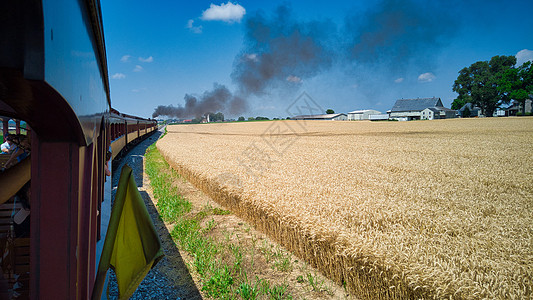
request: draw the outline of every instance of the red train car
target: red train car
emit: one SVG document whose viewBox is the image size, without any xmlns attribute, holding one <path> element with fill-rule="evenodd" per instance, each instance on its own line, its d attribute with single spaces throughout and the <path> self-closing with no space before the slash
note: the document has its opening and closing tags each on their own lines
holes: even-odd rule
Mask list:
<svg viewBox="0 0 533 300">
<path fill-rule="evenodd" d="M 157 125 L 155 121 L 122 114 L 111 108 L 105 48 L 99 0 L 59 0 L 55 1 L 25 0 L 7 0 L 0 2 L 0 105 L 0 116 L 5 120 L 23 120 L 27 125 L 27 134 L 31 147 L 31 184 L 29 200 L 31 208 L 31 222 L 29 234 L 19 259 L 10 270 L 5 270 L 5 261 L 0 262 L 1 274 L 23 273 L 27 278 L 19 292 L 24 298 L 39 299 L 87 299 L 91 297 L 97 263 L 97 245 L 100 238 L 100 227 L 103 221 L 99 210 L 101 202 L 111 197 L 104 190 L 105 177 L 104 168 L 106 151 L 111 148 L 115 157 L 123 148 L 155 130 Z M 0 288 L 1 297 L 13 291 L 13 280 L 6 275 Z M 0 252 L 6 251 L 6 233 L 0 230 Z M 9 185 L 14 176 L 0 173 L 0 182 Z M 9 199 L 0 199 L 1 205 L 16 208 L 11 196 Z"/>
</svg>

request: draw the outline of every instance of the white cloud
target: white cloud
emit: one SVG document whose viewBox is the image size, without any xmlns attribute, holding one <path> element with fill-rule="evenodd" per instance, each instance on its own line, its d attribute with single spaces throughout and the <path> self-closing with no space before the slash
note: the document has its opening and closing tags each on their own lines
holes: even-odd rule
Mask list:
<svg viewBox="0 0 533 300">
<path fill-rule="evenodd" d="M 114 73 L 116 74 L 112 75 L 112 79 L 123 79 L 127 76 L 125 74 L 121 73 Z"/>
<path fill-rule="evenodd" d="M 436 77 L 433 73 L 429 72 L 421 74 L 418 77 L 418 81 L 421 82 L 429 82 L 433 81 Z"/>
<path fill-rule="evenodd" d="M 133 68 L 133 72 L 141 72 L 143 69 L 143 67 L 139 65 L 136 65 L 134 69 Z"/>
<path fill-rule="evenodd" d="M 302 81 L 302 79 L 300 77 L 291 75 L 287 77 L 286 80 L 290 82 L 297 83 L 301 83 Z"/>
<path fill-rule="evenodd" d="M 143 88 L 137 89 L 132 89 L 131 91 L 135 93 L 137 93 L 142 92 L 147 90 L 144 86 Z"/>
<path fill-rule="evenodd" d="M 219 5 L 211 4 L 209 8 L 202 13 L 201 19 L 209 21 L 214 20 L 222 21 L 230 23 L 235 22 L 239 22 L 245 14 L 246 10 L 242 6 L 238 4 L 234 4 L 228 1 L 228 3 Z"/>
<path fill-rule="evenodd" d="M 129 62 L 131 57 L 131 55 L 125 55 L 119 60 L 122 62 Z"/>
<path fill-rule="evenodd" d="M 153 58 L 154 57 L 150 56 L 147 58 L 139 57 L 138 59 L 140 62 L 149 63 L 153 62 Z"/>
<path fill-rule="evenodd" d="M 245 55 L 246 59 L 250 60 L 251 61 L 258 62 L 259 58 L 258 60 L 257 54 L 253 53 L 251 54 L 247 54 Z"/>
<path fill-rule="evenodd" d="M 202 32 L 202 26 L 195 26 L 193 25 L 194 21 L 195 20 L 189 19 L 186 28 L 190 29 L 190 31 L 196 34 L 201 34 Z"/>
<path fill-rule="evenodd" d="M 519 66 L 528 61 L 533 61 L 533 50 L 523 49 L 516 54 L 517 61 L 517 65 Z"/>
<path fill-rule="evenodd" d="M 401 77 L 394 80 L 395 83 L 400 83 L 404 81 L 404 78 Z M 420 76 L 419 79 L 420 81 Z"/>
</svg>

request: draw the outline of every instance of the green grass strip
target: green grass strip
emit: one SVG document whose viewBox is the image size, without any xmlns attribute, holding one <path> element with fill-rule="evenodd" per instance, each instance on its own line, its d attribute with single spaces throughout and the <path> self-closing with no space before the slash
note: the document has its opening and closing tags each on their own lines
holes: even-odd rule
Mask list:
<svg viewBox="0 0 533 300">
<path fill-rule="evenodd" d="M 245 250 L 227 241 L 216 241 L 206 235 L 217 225 L 212 218 L 206 222 L 201 222 L 215 215 L 226 215 L 232 212 L 216 208 L 207 207 L 195 214 L 191 214 L 192 204 L 184 198 L 173 184 L 174 181 L 183 180 L 176 171 L 171 168 L 153 144 L 147 150 L 145 154 L 146 166 L 146 172 L 149 176 L 154 197 L 157 201 L 157 208 L 163 221 L 174 225 L 171 235 L 181 249 L 185 250 L 193 257 L 193 261 L 190 265 L 198 274 L 201 279 L 202 290 L 210 297 L 216 299 L 293 299 L 287 291 L 287 285 L 278 285 L 270 286 L 270 282 L 256 278 L 255 283 L 250 282 L 247 278 L 246 269 L 241 265 Z"/>
</svg>

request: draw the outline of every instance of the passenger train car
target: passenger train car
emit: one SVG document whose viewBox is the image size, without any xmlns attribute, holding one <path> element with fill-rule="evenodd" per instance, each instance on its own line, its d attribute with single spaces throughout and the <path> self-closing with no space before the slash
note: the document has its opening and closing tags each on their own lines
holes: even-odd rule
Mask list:
<svg viewBox="0 0 533 300">
<path fill-rule="evenodd" d="M 17 188 L 22 175 L 29 176 L 31 184 L 29 198 L 31 223 L 28 237 L 11 239 L 12 215 L 18 210 L 16 200 L 11 194 L 2 191 L 1 208 L 5 208 L 0 227 L 0 256 L 10 253 L 11 263 L 4 258 L 0 263 L 0 297 L 13 297 L 37 299 L 91 299 L 97 264 L 97 245 L 100 238 L 100 226 L 104 222 L 100 209 L 102 201 L 110 201 L 110 193 L 104 192 L 106 153 L 110 148 L 114 157 L 125 147 L 157 130 L 157 123 L 153 120 L 123 114 L 111 108 L 106 55 L 99 0 L 5 0 L 0 2 L 0 116 L 6 125 L 9 119 L 26 122 L 26 131 L 17 126 L 17 131 L 27 132 L 31 153 L 28 160 L 30 167 L 17 173 L 9 169 L 0 174 L 0 187 Z M 4 137 L 8 132 L 8 126 L 4 126 Z M 13 286 L 18 282 L 17 292 Z"/>
</svg>

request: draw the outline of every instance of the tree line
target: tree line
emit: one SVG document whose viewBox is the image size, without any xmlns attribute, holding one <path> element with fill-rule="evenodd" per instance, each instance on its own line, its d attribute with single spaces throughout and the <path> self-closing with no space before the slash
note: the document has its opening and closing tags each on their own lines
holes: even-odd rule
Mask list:
<svg viewBox="0 0 533 300">
<path fill-rule="evenodd" d="M 453 91 L 458 93 L 458 97 L 452 103 L 452 109 L 459 109 L 467 103 L 471 103 L 480 108 L 483 115 L 491 117 L 495 110 L 502 105 L 509 104 L 513 99 L 522 104 L 522 113 L 525 113 L 525 101 L 533 95 L 533 70 L 531 61 L 526 62 L 519 66 L 516 66 L 517 61 L 515 56 L 493 56 L 490 61 L 478 61 L 469 66 L 462 69 L 459 74 L 453 85 Z"/>
</svg>

